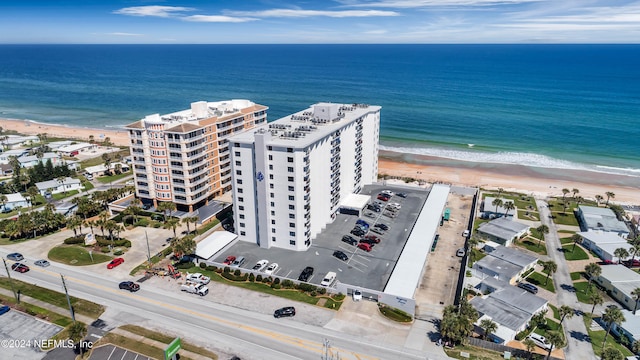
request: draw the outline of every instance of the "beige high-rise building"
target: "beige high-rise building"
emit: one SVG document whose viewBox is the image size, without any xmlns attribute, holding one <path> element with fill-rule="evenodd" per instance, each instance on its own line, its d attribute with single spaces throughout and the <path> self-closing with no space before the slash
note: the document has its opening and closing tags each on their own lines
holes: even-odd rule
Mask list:
<svg viewBox="0 0 640 360">
<path fill-rule="evenodd" d="M 144 203 L 171 202 L 175 203 L 178 210 L 190 212 L 205 204 L 212 199 L 232 189 L 230 156 L 227 138 L 233 135 L 267 122 L 267 107 L 247 100 L 228 100 L 230 101 L 211 102 L 201 101 L 192 103 L 190 109 L 164 115 L 156 114 L 147 116 L 141 120 L 126 126 L 129 131 L 131 143 L 132 166 L 135 180 L 136 194 Z"/>
</svg>

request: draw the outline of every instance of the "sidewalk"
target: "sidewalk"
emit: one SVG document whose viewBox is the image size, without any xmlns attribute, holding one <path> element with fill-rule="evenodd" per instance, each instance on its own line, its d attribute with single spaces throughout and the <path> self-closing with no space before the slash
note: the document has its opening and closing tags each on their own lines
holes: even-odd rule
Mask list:
<svg viewBox="0 0 640 360">
<path fill-rule="evenodd" d="M 70 310 L 66 308 L 59 307 L 55 305 L 21 294 L 19 302 L 37 306 L 63 316 L 70 317 Z M 88 325 L 92 323 L 95 319 L 91 318 L 91 317 L 76 313 L 75 316 L 76 320 L 84 323 Z M 8 289 L 0 288 L 0 294 L 7 296 L 14 299 L 14 295 L 12 291 Z"/>
</svg>

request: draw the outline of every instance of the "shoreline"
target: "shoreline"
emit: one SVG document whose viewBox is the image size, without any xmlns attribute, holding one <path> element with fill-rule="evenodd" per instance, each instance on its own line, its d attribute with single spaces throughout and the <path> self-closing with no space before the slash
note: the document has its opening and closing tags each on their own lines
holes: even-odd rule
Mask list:
<svg viewBox="0 0 640 360">
<path fill-rule="evenodd" d="M 579 189 L 579 195 L 587 199 L 594 199 L 596 194 L 604 196 L 605 192 L 612 191 L 615 195 L 611 202 L 621 204 L 640 204 L 640 178 L 631 176 L 611 174 L 585 170 L 572 170 L 552 168 L 541 168 L 519 165 L 472 162 L 431 156 L 380 150 L 379 155 L 379 175 L 388 175 L 398 177 L 408 177 L 429 182 L 442 182 L 454 185 L 497 189 L 501 187 L 508 191 L 514 191 L 536 195 L 540 197 L 562 196 L 562 188 Z M 129 146 L 128 130 L 89 128 L 45 123 L 28 120 L 10 119 L 0 119 L 0 126 L 5 130 L 13 130 L 21 134 L 32 135 L 46 133 L 51 137 L 87 140 L 91 134 L 96 142 L 108 136 L 112 143 L 119 146 Z"/>
</svg>

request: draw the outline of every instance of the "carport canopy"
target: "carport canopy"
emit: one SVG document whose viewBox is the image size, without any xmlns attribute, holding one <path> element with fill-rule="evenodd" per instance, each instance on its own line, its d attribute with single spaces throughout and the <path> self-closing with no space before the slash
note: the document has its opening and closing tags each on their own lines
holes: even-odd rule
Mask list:
<svg viewBox="0 0 640 360">
<path fill-rule="evenodd" d="M 224 231 L 215 231 L 206 238 L 201 241 L 197 243 L 195 255 L 199 257 L 205 259 L 209 259 L 214 255 L 232 242 L 237 239 L 238 235 L 230 232 Z"/>
<path fill-rule="evenodd" d="M 351 213 L 359 215 L 362 210 L 369 204 L 370 200 L 370 196 L 351 193 L 344 199 L 340 205 L 340 212 L 343 213 L 347 213 L 347 214 Z"/>
</svg>

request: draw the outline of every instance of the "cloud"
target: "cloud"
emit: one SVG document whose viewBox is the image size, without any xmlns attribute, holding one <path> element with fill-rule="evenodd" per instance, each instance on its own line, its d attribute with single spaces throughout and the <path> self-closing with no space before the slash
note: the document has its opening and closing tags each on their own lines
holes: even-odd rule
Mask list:
<svg viewBox="0 0 640 360">
<path fill-rule="evenodd" d="M 248 17 L 236 17 L 221 15 L 191 15 L 193 16 L 188 16 L 181 18 L 186 21 L 197 22 L 204 22 L 225 23 L 238 23 L 258 20 L 259 19 Z"/>
<path fill-rule="evenodd" d="M 338 1 L 348 7 L 372 7 L 395 8 L 411 8 L 434 7 L 478 7 L 487 6 L 510 5 L 538 2 L 543 0 L 389 0 L 358 2 L 350 0 Z"/>
<path fill-rule="evenodd" d="M 322 16 L 335 18 L 358 17 L 382 17 L 397 16 L 401 14 L 393 11 L 367 10 L 344 10 L 340 11 L 320 10 L 287 9 L 271 9 L 267 10 L 250 12 L 230 12 L 230 14 L 242 16 L 249 16 L 263 18 L 277 17 L 280 18 L 298 18 Z"/>
<path fill-rule="evenodd" d="M 166 17 L 173 17 L 178 15 L 183 12 L 194 11 L 194 8 L 185 7 L 163 6 L 157 6 L 147 6 L 129 7 L 116 10 L 112 13 L 116 14 L 132 16 L 137 16 Z"/>
<path fill-rule="evenodd" d="M 363 32 L 363 34 L 372 35 L 380 35 L 388 33 L 388 31 L 386 30 L 380 29 L 378 30 L 371 30 Z"/>
<path fill-rule="evenodd" d="M 105 35 L 122 36 L 133 36 L 131 37 L 138 36 L 144 36 L 144 34 L 135 33 L 117 32 L 111 32 L 113 33 L 108 33 Z"/>
</svg>

